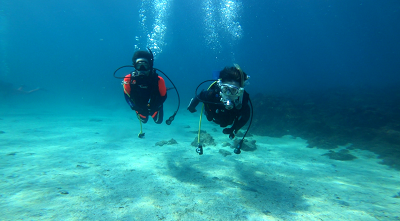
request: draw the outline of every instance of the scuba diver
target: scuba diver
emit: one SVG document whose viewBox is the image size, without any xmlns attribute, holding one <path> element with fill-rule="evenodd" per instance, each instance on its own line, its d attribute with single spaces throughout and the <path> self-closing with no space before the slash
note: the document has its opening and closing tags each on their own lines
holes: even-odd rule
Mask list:
<svg viewBox="0 0 400 221">
<path fill-rule="evenodd" d="M 153 67 L 154 57 L 150 49 L 148 47 L 148 51 L 136 51 L 132 57 L 133 66 L 129 65 L 118 68 L 114 73 L 114 77 L 119 78 L 123 78 L 122 84 L 125 98 L 131 109 L 135 111 L 140 123 L 140 132 L 138 137 L 143 139 L 144 135 L 142 131 L 142 123 L 147 123 L 150 115 L 156 124 L 162 124 L 164 112 L 163 105 L 167 98 L 167 89 L 175 89 L 178 96 L 178 107 L 174 114 L 166 121 L 167 126 L 171 124 L 179 109 L 180 104 L 179 94 L 171 80 L 160 70 Z M 118 70 L 128 67 L 135 70 L 123 77 L 116 77 L 115 75 Z M 173 88 L 167 88 L 164 79 L 156 73 L 158 71 L 165 75 L 174 86 Z"/>
<path fill-rule="evenodd" d="M 192 113 L 196 112 L 196 106 L 202 101 L 205 112 L 208 121 L 212 121 L 224 128 L 223 133 L 228 135 L 230 139 L 235 138 L 236 133 L 246 124 L 249 119 L 252 112 L 248 103 L 251 102 L 248 94 L 244 89 L 246 82 L 250 77 L 240 69 L 239 65 L 235 64 L 235 67 L 225 67 L 219 74 L 219 78 L 217 81 L 209 80 L 202 82 L 197 88 L 202 84 L 208 81 L 215 81 L 210 86 L 207 91 L 203 91 L 197 96 L 197 90 L 194 98 L 192 98 L 187 109 Z M 240 149 L 244 139 L 248 131 L 248 128 L 243 138 L 239 143 L 238 147 L 236 147 L 234 151 L 236 154 L 240 154 Z M 200 142 L 200 138 L 198 138 L 199 145 L 196 151 L 201 155 L 203 151 Z M 227 126 L 232 125 L 231 128 Z"/>
<path fill-rule="evenodd" d="M 164 79 L 156 73 L 153 67 L 153 55 L 147 51 L 138 51 L 134 53 L 132 60 L 135 69 L 136 70 L 125 76 L 123 83 L 124 95 L 127 102 L 133 111 L 135 110 L 142 123 L 147 123 L 149 115 L 151 116 L 156 124 L 161 124 L 163 120 L 163 104 L 167 97 L 167 91 Z"/>
</svg>

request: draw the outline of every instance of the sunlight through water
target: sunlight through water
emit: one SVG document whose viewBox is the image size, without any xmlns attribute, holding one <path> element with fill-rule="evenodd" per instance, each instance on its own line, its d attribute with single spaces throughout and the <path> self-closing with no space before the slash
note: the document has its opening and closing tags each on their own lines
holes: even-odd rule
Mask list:
<svg viewBox="0 0 400 221">
<path fill-rule="evenodd" d="M 227 41 L 226 43 L 230 46 L 235 45 L 238 40 L 242 38 L 243 32 L 242 28 L 239 22 L 240 14 L 242 7 L 241 1 L 237 0 L 222 0 L 218 1 L 212 0 L 205 0 L 203 3 L 204 17 L 205 39 L 207 46 L 215 52 L 220 53 L 222 48 L 222 41 Z M 227 38 L 222 36 L 228 36 Z"/>
<path fill-rule="evenodd" d="M 138 50 L 140 46 L 144 44 L 152 50 L 155 56 L 162 53 L 163 47 L 166 45 L 165 40 L 165 36 L 167 29 L 166 21 L 169 14 L 169 9 L 173 1 L 174 0 L 154 0 L 152 1 L 142 1 L 141 7 L 139 11 L 140 23 L 144 36 L 136 36 L 136 42 L 135 49 Z M 146 43 L 141 39 L 145 38 Z"/>
</svg>

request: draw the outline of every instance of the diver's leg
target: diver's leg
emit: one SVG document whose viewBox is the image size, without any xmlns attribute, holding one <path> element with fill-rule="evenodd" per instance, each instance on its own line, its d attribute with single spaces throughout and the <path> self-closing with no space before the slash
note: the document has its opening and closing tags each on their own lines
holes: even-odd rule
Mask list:
<svg viewBox="0 0 400 221">
<path fill-rule="evenodd" d="M 148 116 L 140 114 L 137 110 L 136 113 L 138 117 L 141 121 L 143 123 L 147 123 L 148 119 Z"/>
<path fill-rule="evenodd" d="M 157 124 L 161 124 L 163 120 L 163 105 L 160 110 L 152 114 L 152 117 L 155 123 Z"/>
</svg>

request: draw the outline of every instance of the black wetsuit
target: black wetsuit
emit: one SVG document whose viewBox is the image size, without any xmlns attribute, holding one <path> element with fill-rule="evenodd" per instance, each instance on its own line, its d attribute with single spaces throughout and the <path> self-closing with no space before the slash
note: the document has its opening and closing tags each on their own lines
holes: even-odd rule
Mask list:
<svg viewBox="0 0 400 221">
<path fill-rule="evenodd" d="M 243 96 L 242 107 L 238 110 L 235 106 L 231 110 L 227 110 L 224 105 L 220 100 L 221 99 L 219 86 L 213 85 L 210 89 L 206 91 L 202 91 L 198 96 L 202 101 L 205 101 L 204 106 L 206 116 L 208 121 L 212 121 L 216 123 L 222 127 L 226 127 L 231 124 L 233 129 L 235 133 L 246 124 L 250 117 L 250 108 L 248 103 L 249 101 L 249 95 L 245 90 Z M 194 112 L 196 107 L 200 101 L 197 97 L 194 97 L 191 102 L 188 108 L 189 111 Z M 212 103 L 206 103 L 210 101 Z"/>
</svg>

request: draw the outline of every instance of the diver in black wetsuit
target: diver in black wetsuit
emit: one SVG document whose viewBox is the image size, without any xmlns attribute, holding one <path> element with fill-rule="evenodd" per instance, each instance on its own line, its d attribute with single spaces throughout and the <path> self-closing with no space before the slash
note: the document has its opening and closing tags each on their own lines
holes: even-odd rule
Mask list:
<svg viewBox="0 0 400 221">
<path fill-rule="evenodd" d="M 216 81 L 209 87 L 207 91 L 203 91 L 198 95 L 191 99 L 190 103 L 187 109 L 192 113 L 196 112 L 196 107 L 200 101 L 204 103 L 205 114 L 208 120 L 216 123 L 222 127 L 227 127 L 223 129 L 223 134 L 228 134 L 230 139 L 233 139 L 238 130 L 246 124 L 250 117 L 249 94 L 244 89 L 245 84 L 249 77 L 247 74 L 242 71 L 238 65 L 234 67 L 226 67 L 220 72 L 218 81 Z M 229 129 L 229 125 L 232 125 Z"/>
</svg>

